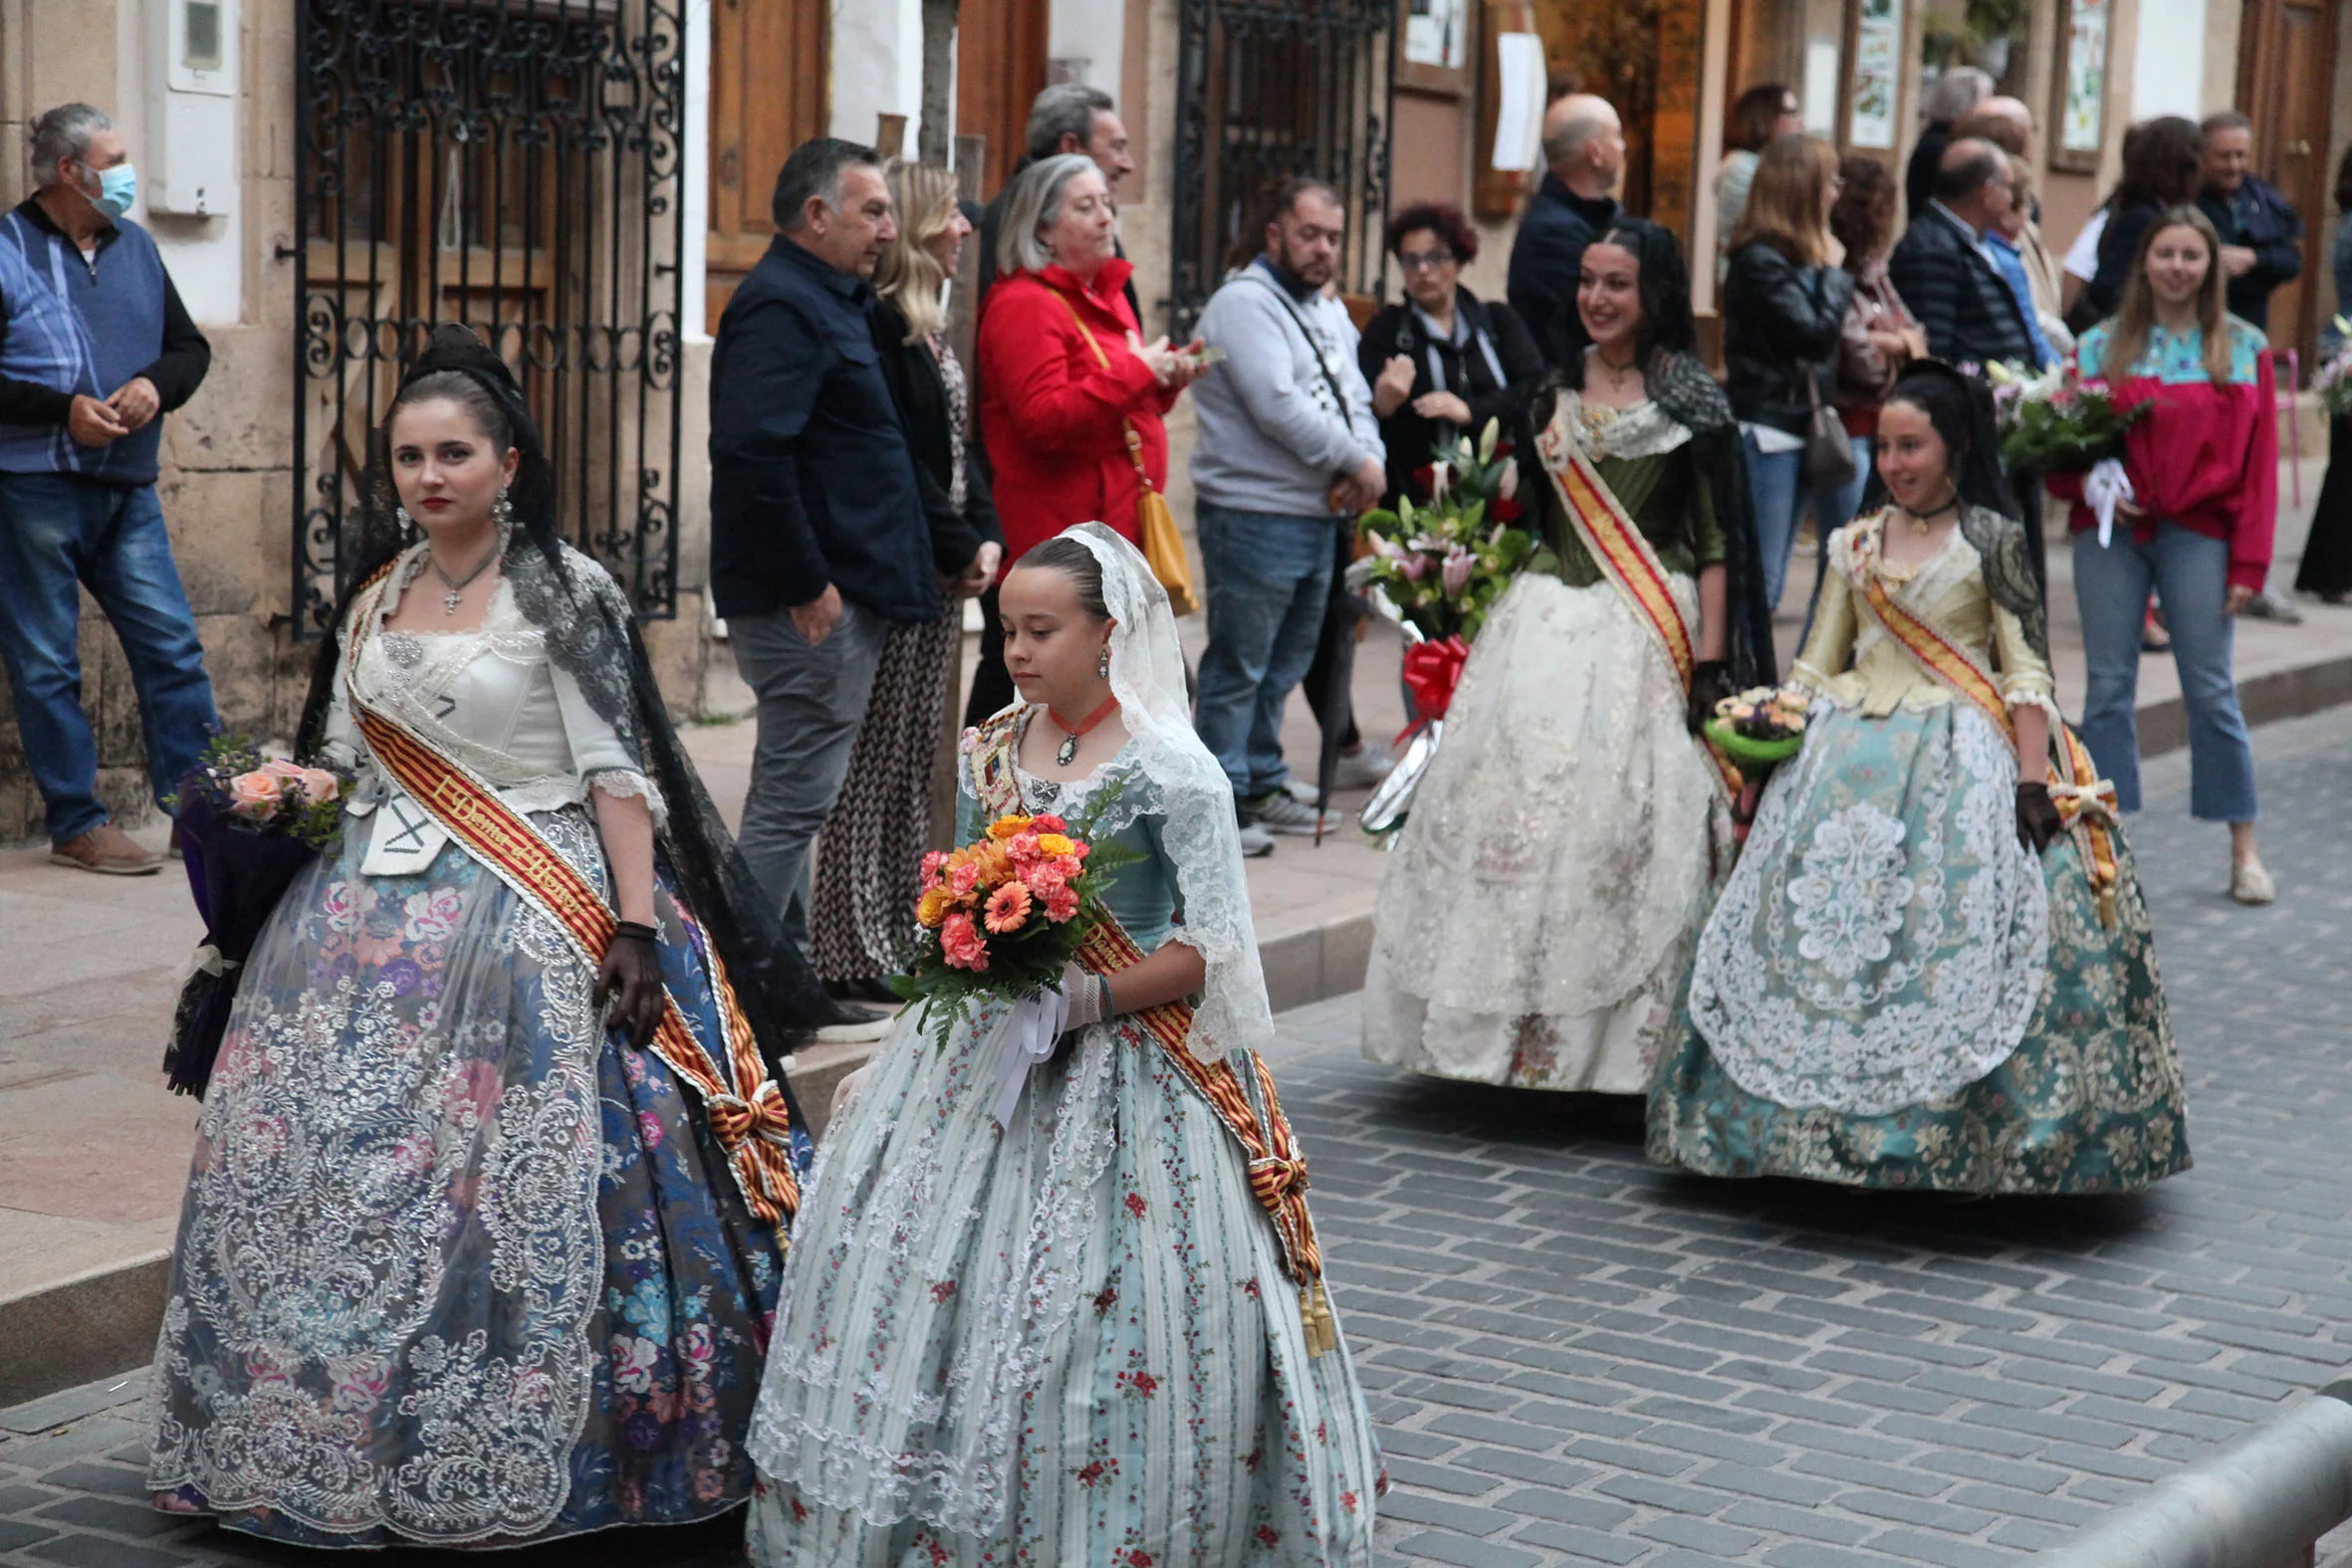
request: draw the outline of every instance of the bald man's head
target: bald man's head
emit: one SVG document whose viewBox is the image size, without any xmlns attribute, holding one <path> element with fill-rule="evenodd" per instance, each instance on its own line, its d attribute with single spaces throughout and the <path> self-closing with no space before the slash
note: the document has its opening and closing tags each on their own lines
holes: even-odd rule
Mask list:
<svg viewBox="0 0 2352 1568">
<path fill-rule="evenodd" d="M 1939 160 L 1933 187 L 1933 197 L 1981 233 L 1995 225 L 2006 212 L 2010 203 L 2011 177 L 2006 153 L 1992 142 L 1965 136 L 1950 143 Z"/>
<path fill-rule="evenodd" d="M 1580 94 L 1564 97 L 1548 107 L 1543 120 L 1541 145 L 1548 169 L 1578 194 L 1592 199 L 1612 191 L 1622 171 L 1625 151 L 1621 121 L 1612 105 L 1597 96 Z"/>
</svg>

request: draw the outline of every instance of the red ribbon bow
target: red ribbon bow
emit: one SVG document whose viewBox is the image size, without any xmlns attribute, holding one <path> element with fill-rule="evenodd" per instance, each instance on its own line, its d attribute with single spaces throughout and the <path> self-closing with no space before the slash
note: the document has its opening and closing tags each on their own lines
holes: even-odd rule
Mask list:
<svg viewBox="0 0 2352 1568">
<path fill-rule="evenodd" d="M 1442 640 L 1421 642 L 1408 648 L 1403 655 L 1402 678 L 1412 698 L 1417 718 L 1397 739 L 1401 746 L 1426 725 L 1446 716 L 1471 650 L 1459 634 Z"/>
</svg>

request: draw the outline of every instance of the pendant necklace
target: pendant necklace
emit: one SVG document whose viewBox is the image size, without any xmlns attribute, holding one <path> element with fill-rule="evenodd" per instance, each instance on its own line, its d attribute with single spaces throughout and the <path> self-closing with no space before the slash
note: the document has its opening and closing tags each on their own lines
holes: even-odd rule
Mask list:
<svg viewBox="0 0 2352 1568">
<path fill-rule="evenodd" d="M 1074 726 L 1065 721 L 1048 705 L 1048 715 L 1054 724 L 1065 733 L 1065 738 L 1055 754 L 1057 765 L 1067 767 L 1074 763 L 1080 738 L 1095 729 L 1118 708 L 1118 700 L 1114 693 L 1086 718 Z"/>
<path fill-rule="evenodd" d="M 1901 509 L 1913 535 L 1924 536 L 1933 527 L 1934 521 L 1945 513 L 1956 509 L 1959 499 L 1956 492 L 1946 502 L 1924 513 L 1913 513 L 1907 508 Z"/>
<path fill-rule="evenodd" d="M 463 590 L 484 573 L 502 555 L 501 549 L 496 545 L 461 578 L 452 578 L 429 550 L 426 558 L 447 589 L 442 598 L 445 615 L 453 617 L 460 606 Z"/>
</svg>

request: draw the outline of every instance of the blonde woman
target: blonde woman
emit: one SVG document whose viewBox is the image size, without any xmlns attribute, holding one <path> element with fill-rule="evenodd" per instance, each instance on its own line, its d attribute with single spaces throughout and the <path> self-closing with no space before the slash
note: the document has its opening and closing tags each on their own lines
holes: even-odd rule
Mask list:
<svg viewBox="0 0 2352 1568">
<path fill-rule="evenodd" d="M 996 579 L 1003 540 L 981 464 L 971 460 L 965 374 L 944 338 L 946 287 L 973 226 L 958 207 L 956 180 L 947 170 L 898 160 L 885 170 L 901 226 L 876 265 L 872 322 L 875 344 L 914 455 L 938 568 L 947 582 L 950 604 L 940 620 L 893 627 L 839 797 L 821 835 L 812 928 L 817 969 L 835 994 L 862 1001 L 894 1001 L 886 986 L 917 895 L 920 855 L 927 849 L 934 768 L 942 751 L 948 686 L 957 676 L 963 598 L 975 596 Z"/>
<path fill-rule="evenodd" d="M 1767 604 L 1777 606 L 1797 520 L 1811 499 L 1812 481 L 1805 467 L 1804 436 L 1813 407 L 1830 405 L 1836 390 L 1841 331 L 1855 291 L 1855 278 L 1843 269 L 1844 247 L 1831 232 L 1828 217 L 1840 187 L 1836 149 L 1819 138 L 1793 135 L 1778 137 L 1764 148 L 1731 247 L 1724 293 L 1725 355 L 1729 372 L 1726 390 L 1742 433 Z"/>
</svg>

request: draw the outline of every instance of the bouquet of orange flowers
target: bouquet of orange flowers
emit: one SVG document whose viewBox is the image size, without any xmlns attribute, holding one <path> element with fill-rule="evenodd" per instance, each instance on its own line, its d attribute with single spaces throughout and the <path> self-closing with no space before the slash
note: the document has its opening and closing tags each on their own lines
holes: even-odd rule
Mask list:
<svg viewBox="0 0 2352 1568">
<path fill-rule="evenodd" d="M 921 1006 L 920 1019 L 941 1045 L 982 993 L 1023 1002 L 1058 989 L 1065 965 L 1074 957 L 1089 924 L 1098 917 L 1110 867 L 1127 856 L 1098 850 L 1058 815 L 1012 815 L 996 818 L 983 839 L 951 851 L 932 851 L 923 858 L 915 937 L 901 959 L 905 972 L 892 983 L 900 996 Z M 1098 814 L 1116 784 L 1099 791 L 1092 810 Z"/>
</svg>

